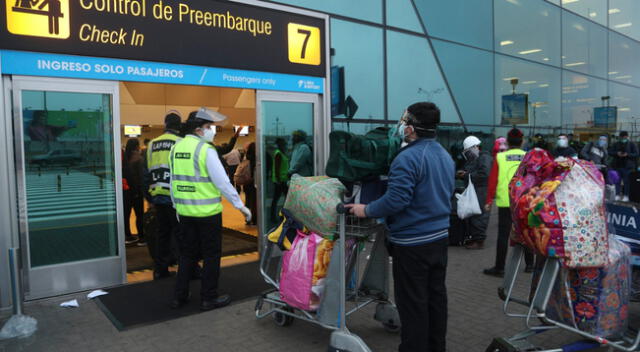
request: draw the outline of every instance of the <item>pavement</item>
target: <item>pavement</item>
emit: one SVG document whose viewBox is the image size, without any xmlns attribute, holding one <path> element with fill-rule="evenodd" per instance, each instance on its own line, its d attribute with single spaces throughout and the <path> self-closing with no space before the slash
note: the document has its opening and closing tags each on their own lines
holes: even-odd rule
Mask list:
<svg viewBox="0 0 640 352">
<path fill-rule="evenodd" d="M 72 295 L 31 302 L 25 304 L 25 313 L 38 319 L 38 331 L 31 338 L 0 341 L 0 352 L 11 351 L 89 351 L 93 352 L 112 351 L 140 352 L 177 351 L 234 351 L 278 352 L 293 351 L 327 351 L 330 332 L 318 326 L 297 319 L 290 327 L 279 327 L 269 318 L 257 320 L 254 313 L 255 300 L 249 300 L 225 308 L 153 325 L 145 326 L 120 332 L 111 323 L 94 302 L 86 300 L 86 292 Z M 497 229 L 497 213 L 492 215 L 485 249 L 472 251 L 459 247 L 450 247 L 447 280 L 449 303 L 448 352 L 484 352 L 494 337 L 511 336 L 525 329 L 524 320 L 516 318 L 508 318 L 502 312 L 502 302 L 497 295 L 497 289 L 503 280 L 483 275 L 481 269 L 492 266 L 494 260 Z M 370 306 L 353 314 L 348 321 L 348 328 L 363 339 L 373 351 L 396 351 L 400 340 L 399 335 L 387 332 L 373 318 L 374 307 Z M 562 331 L 549 331 L 532 338 L 533 342 L 545 348 L 553 348 L 580 339 L 575 335 Z M 522 273 L 517 290 L 521 297 L 526 297 L 530 275 Z M 81 307 L 73 309 L 59 307 L 60 302 L 78 297 Z M 7 320 L 9 315 L 0 315 L 0 322 Z"/>
</svg>

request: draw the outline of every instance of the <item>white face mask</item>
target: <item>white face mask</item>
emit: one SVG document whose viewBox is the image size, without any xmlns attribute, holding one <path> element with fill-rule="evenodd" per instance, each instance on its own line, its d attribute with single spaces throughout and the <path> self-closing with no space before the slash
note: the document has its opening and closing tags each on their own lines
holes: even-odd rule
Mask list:
<svg viewBox="0 0 640 352">
<path fill-rule="evenodd" d="M 568 140 L 564 138 L 559 138 L 557 142 L 558 147 L 563 148 L 569 147 L 568 146 Z"/>
<path fill-rule="evenodd" d="M 213 128 L 212 126 L 206 129 L 203 128 L 203 134 L 201 137 L 202 140 L 206 142 L 213 142 L 215 135 L 215 133 Z"/>
<path fill-rule="evenodd" d="M 400 123 L 398 127 L 398 129 L 397 133 L 400 137 L 403 143 L 404 142 L 408 143 L 411 142 L 407 140 L 406 129 L 406 128 L 410 126 L 404 123 Z"/>
</svg>

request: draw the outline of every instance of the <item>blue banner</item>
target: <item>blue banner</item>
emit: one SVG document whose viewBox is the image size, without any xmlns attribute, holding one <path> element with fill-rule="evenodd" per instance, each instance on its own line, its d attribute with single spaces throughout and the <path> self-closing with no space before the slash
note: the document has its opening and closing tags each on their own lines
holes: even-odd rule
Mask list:
<svg viewBox="0 0 640 352">
<path fill-rule="evenodd" d="M 638 226 L 640 225 L 640 213 L 635 206 L 631 205 L 612 203 L 607 202 L 607 216 L 609 225 L 613 227 L 617 238 L 629 245 L 632 251 L 634 265 L 640 265 L 640 238 L 640 230 Z"/>
<path fill-rule="evenodd" d="M 323 93 L 324 83 L 324 78 L 241 70 L 229 69 L 128 60 L 53 54 L 0 50 L 2 74 L 9 74 L 90 79 L 145 82 L 254 89 L 286 91 L 310 93 Z"/>
</svg>

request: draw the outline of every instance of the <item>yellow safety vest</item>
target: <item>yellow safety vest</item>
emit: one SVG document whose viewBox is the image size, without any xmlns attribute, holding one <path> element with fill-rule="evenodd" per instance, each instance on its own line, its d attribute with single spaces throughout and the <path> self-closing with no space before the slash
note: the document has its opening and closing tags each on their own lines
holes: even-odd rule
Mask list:
<svg viewBox="0 0 640 352">
<path fill-rule="evenodd" d="M 272 182 L 277 183 L 285 182 L 288 180 L 289 162 L 289 158 L 283 152 L 278 149 L 277 148 L 273 154 L 272 161 Z M 276 171 L 276 157 L 280 154 L 280 169 Z"/>
<path fill-rule="evenodd" d="M 151 175 L 151 183 L 149 187 L 149 192 L 151 196 L 170 196 L 170 173 L 169 162 L 171 149 L 180 138 L 176 135 L 171 133 L 164 133 L 164 134 L 152 140 L 149 144 L 147 151 L 147 167 Z"/>
<path fill-rule="evenodd" d="M 206 217 L 215 215 L 221 213 L 223 209 L 221 201 L 221 192 L 211 181 L 209 177 L 206 165 L 206 156 L 208 149 L 214 147 L 194 136 L 189 135 L 175 144 L 171 151 L 170 163 L 171 177 L 171 192 L 177 213 L 182 216 L 197 217 Z"/>
<path fill-rule="evenodd" d="M 496 194 L 496 205 L 499 207 L 510 207 L 509 196 L 509 184 L 517 170 L 526 153 L 526 152 L 520 149 L 512 149 L 497 154 L 496 159 L 499 171 Z"/>
</svg>

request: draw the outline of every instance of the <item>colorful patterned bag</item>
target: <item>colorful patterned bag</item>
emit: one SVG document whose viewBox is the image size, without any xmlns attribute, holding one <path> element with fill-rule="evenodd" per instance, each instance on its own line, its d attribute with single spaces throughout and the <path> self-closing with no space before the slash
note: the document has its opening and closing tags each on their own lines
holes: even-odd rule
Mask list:
<svg viewBox="0 0 640 352">
<path fill-rule="evenodd" d="M 294 217 L 310 230 L 324 236 L 332 236 L 336 229 L 337 215 L 336 206 L 341 202 L 345 187 L 338 179 L 323 176 L 313 177 L 307 177 L 293 176 L 291 180 L 288 192 L 284 206 Z"/>
<path fill-rule="evenodd" d="M 564 158 L 555 160 L 547 151 L 535 148 L 526 155 L 509 186 L 513 224 L 512 240 L 523 245 L 544 256 L 561 258 L 564 265 L 571 268 L 586 267 L 600 267 L 607 264 L 608 237 L 604 201 L 604 181 L 602 175 L 592 163 L 584 161 Z"/>
<path fill-rule="evenodd" d="M 550 319 L 566 324 L 585 332 L 605 338 L 619 337 L 627 330 L 631 280 L 630 249 L 626 245 L 612 236 L 609 241 L 609 256 L 610 264 L 602 268 L 574 269 L 562 269 L 553 289 L 546 313 Z"/>
</svg>

